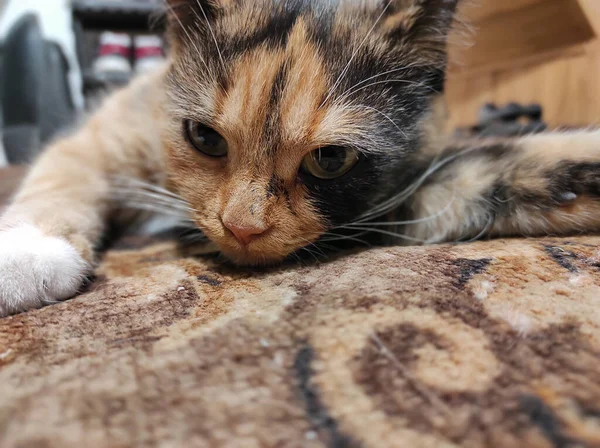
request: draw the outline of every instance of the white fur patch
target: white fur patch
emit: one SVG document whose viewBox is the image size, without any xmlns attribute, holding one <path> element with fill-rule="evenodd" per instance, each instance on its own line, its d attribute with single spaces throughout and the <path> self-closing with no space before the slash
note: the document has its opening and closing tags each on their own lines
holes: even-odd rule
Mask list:
<svg viewBox="0 0 600 448">
<path fill-rule="evenodd" d="M 38 229 L 30 225 L 23 225 L 0 232 L 0 317 L 40 307 L 46 304 L 72 297 L 81 285 L 89 267 L 73 246 L 63 239 L 46 236 Z"/>
</svg>

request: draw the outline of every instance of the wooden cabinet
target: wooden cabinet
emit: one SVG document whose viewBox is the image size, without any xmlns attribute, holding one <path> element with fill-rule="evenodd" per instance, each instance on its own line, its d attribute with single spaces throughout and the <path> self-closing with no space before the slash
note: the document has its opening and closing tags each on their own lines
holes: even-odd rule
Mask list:
<svg viewBox="0 0 600 448">
<path fill-rule="evenodd" d="M 545 119 L 552 126 L 565 125 L 582 126 L 600 123 L 600 0 L 477 0 L 463 3 L 460 13 L 467 25 L 457 27 L 450 39 L 450 63 L 446 95 L 450 113 L 450 127 L 469 125 L 476 121 L 479 108 L 487 101 L 503 105 L 512 101 L 523 103 L 539 103 L 543 105 Z"/>
</svg>

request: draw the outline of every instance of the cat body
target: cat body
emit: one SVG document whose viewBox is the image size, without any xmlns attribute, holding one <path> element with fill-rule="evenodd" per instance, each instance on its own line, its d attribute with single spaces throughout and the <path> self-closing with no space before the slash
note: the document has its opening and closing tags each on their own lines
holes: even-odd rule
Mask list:
<svg viewBox="0 0 600 448">
<path fill-rule="evenodd" d="M 172 57 L 163 67 L 110 97 L 98 112 L 69 137 L 52 144 L 36 162 L 0 222 L 0 316 L 20 312 L 74 296 L 96 262 L 96 250 L 111 220 L 125 224 L 134 208 L 174 215 L 184 226 L 200 229 L 232 262 L 248 265 L 276 263 L 310 245 L 348 241 L 360 243 L 373 234 L 389 238 L 392 242 L 429 243 L 491 236 L 560 234 L 600 228 L 600 131 L 542 135 L 507 141 L 460 144 L 444 136 L 441 100 L 446 64 L 446 41 L 458 0 L 184 0 L 172 1 L 169 10 Z"/>
</svg>

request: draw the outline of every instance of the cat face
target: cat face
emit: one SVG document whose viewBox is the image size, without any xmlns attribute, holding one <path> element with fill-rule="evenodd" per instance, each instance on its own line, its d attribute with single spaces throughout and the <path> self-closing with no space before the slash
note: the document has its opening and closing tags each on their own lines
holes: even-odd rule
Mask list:
<svg viewBox="0 0 600 448">
<path fill-rule="evenodd" d="M 414 176 L 409 161 L 423 143 L 424 124 L 431 115 L 432 100 L 443 88 L 445 65 L 445 41 L 457 0 L 398 0 L 384 1 L 319 0 L 172 0 L 170 17 L 174 60 L 168 76 L 172 122 L 167 137 L 169 173 L 179 192 L 195 211 L 192 219 L 231 260 L 245 265 L 275 262 L 364 214 L 390 195 L 408 185 Z"/>
</svg>

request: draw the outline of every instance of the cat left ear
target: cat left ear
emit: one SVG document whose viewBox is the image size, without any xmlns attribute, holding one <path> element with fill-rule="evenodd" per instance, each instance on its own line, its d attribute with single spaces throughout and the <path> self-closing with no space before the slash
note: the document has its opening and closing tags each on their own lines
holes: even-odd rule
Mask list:
<svg viewBox="0 0 600 448">
<path fill-rule="evenodd" d="M 381 0 L 380 7 L 384 8 L 380 27 L 390 38 L 397 39 L 398 43 L 410 46 L 417 51 L 421 51 L 424 56 L 445 55 L 447 38 L 453 23 L 455 14 L 459 0 Z"/>
<path fill-rule="evenodd" d="M 208 18 L 212 17 L 227 4 L 229 0 L 166 0 L 168 7 L 169 15 L 174 16 L 181 22 L 183 23 L 196 18 L 198 14 L 204 15 Z"/>
</svg>

